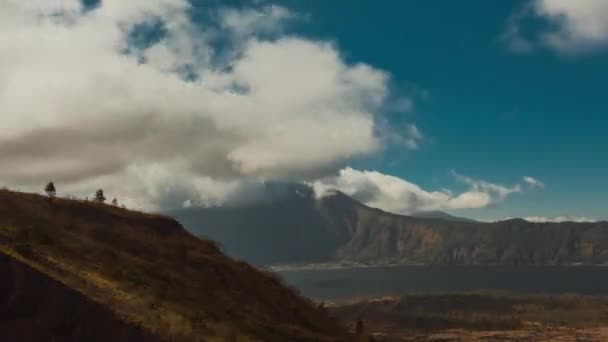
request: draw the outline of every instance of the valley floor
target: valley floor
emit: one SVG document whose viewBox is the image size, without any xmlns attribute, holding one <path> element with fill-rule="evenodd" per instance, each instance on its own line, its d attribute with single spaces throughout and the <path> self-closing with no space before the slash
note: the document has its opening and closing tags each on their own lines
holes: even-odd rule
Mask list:
<svg viewBox="0 0 608 342">
<path fill-rule="evenodd" d="M 437 294 L 413 294 L 400 297 L 390 297 L 349 303 L 331 306 L 330 310 L 344 322 L 351 325 L 358 321 L 363 322 L 365 332 L 374 337 L 374 341 L 390 342 L 429 341 L 438 342 L 525 341 L 551 341 L 561 342 L 572 341 L 583 342 L 608 341 L 608 297 L 603 296 L 567 295 L 530 295 L 488 292 Z"/>
<path fill-rule="evenodd" d="M 414 331 L 400 331 L 377 333 L 373 335 L 377 341 L 412 342 L 509 342 L 545 341 L 550 342 L 603 342 L 608 341 L 608 327 L 586 328 L 574 328 L 558 327 L 558 328 L 535 325 L 528 327 L 516 330 L 494 331 L 471 331 L 454 329 L 429 333 L 422 333 Z"/>
</svg>

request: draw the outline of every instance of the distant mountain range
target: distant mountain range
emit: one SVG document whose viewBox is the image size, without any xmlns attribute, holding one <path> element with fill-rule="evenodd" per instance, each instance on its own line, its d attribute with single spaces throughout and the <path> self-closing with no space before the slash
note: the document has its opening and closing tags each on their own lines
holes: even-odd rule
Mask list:
<svg viewBox="0 0 608 342">
<path fill-rule="evenodd" d="M 523 265 L 596 264 L 608 263 L 608 222 L 582 223 L 534 223 L 521 219 L 513 219 L 492 223 L 480 222 L 452 216 L 442 212 L 427 212 L 406 216 L 393 214 L 366 206 L 342 193 L 338 193 L 317 199 L 309 186 L 298 184 L 273 184 L 267 184 L 268 196 L 262 201 L 222 207 L 181 209 L 170 213 L 192 232 L 218 241 L 229 255 L 262 265 L 340 261 L 370 264 L 460 264 L 464 265 L 485 264 Z"/>
</svg>

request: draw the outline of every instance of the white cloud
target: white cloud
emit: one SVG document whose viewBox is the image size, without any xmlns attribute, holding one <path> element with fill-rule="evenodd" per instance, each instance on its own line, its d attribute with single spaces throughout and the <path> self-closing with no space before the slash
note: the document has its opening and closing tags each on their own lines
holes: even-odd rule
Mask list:
<svg viewBox="0 0 608 342">
<path fill-rule="evenodd" d="M 405 140 L 404 141 L 405 146 L 409 148 L 414 150 L 419 148 L 420 141 L 424 138 L 422 134 L 415 124 L 409 124 L 406 128 L 406 132 L 404 136 Z"/>
<path fill-rule="evenodd" d="M 153 207 L 175 200 L 180 203 L 189 199 L 212 202 L 226 198 L 238 182 L 279 177 L 307 179 L 331 172 L 351 158 L 368 155 L 381 149 L 386 139 L 378 134 L 378 112 L 387 98 L 389 75 L 368 65 L 346 63 L 334 45 L 299 37 L 279 36 L 267 41 L 258 34 L 278 30 L 293 14 L 281 7 L 266 7 L 255 10 L 224 10 L 219 27 L 209 26 L 203 29 L 191 22 L 188 13 L 191 4 L 185 0 L 105 0 L 93 9 L 84 12 L 78 0 L 47 1 L 43 0 L 21 1 L 0 1 L 0 116 L 2 123 L 0 142 L 0 184 L 37 191 L 48 179 L 55 179 L 60 191 L 81 195 L 88 194 L 100 187 L 134 205 Z M 130 44 L 131 32 L 142 23 L 152 26 L 161 23 L 164 33 L 144 46 Z M 212 41 L 238 31 L 239 38 L 230 41 L 232 53 L 218 66 L 215 61 L 218 53 Z M 421 136 L 413 124 L 404 134 L 416 147 Z"/>
<path fill-rule="evenodd" d="M 551 222 L 555 223 L 566 222 L 595 222 L 597 221 L 586 217 L 581 217 L 561 216 L 549 217 L 537 216 L 533 216 L 531 217 L 526 217 L 524 218 L 526 221 L 539 223 L 544 222 Z"/>
<path fill-rule="evenodd" d="M 287 22 L 298 17 L 298 15 L 281 6 L 273 5 L 268 5 L 260 9 L 249 8 L 243 10 L 239 10 L 232 8 L 225 8 L 221 10 L 219 14 L 222 27 L 231 31 L 240 37 L 249 35 L 253 32 L 275 33 L 283 29 Z"/>
<path fill-rule="evenodd" d="M 544 188 L 545 186 L 545 184 L 541 181 L 532 177 L 528 176 L 525 176 L 521 179 L 523 179 L 524 183 L 530 187 L 531 188 Z"/>
<path fill-rule="evenodd" d="M 502 37 L 508 47 L 515 51 L 524 52 L 530 51 L 536 45 L 542 45 L 553 49 L 559 52 L 568 54 L 586 52 L 606 47 L 608 43 L 608 1 L 602 0 L 581 0 L 577 1 L 567 0 L 532 0 L 508 20 L 506 29 Z M 527 37 L 523 32 L 522 26 L 531 19 L 539 20 L 541 29 L 537 29 Z"/>
<path fill-rule="evenodd" d="M 457 179 L 469 185 L 473 190 L 480 191 L 484 193 L 495 194 L 499 200 L 503 200 L 508 196 L 512 194 L 522 192 L 522 188 L 520 184 L 517 184 L 511 187 L 506 186 L 485 181 L 476 179 L 458 174 L 454 171 L 452 171 L 453 176 Z"/>
<path fill-rule="evenodd" d="M 386 120 L 376 122 L 376 127 L 383 139 L 384 145 L 391 145 L 405 148 L 409 150 L 418 150 L 425 137 L 415 124 L 407 124 L 404 126 L 394 126 Z"/>
<path fill-rule="evenodd" d="M 510 187 L 481 180 L 474 179 L 453 173 L 458 179 L 470 185 L 467 191 L 455 194 L 448 190 L 434 191 L 427 191 L 408 181 L 397 177 L 380 173 L 376 171 L 361 171 L 350 168 L 346 168 L 341 170 L 337 176 L 318 180 L 312 183 L 314 189 L 317 196 L 324 196 L 336 191 L 340 191 L 370 206 L 382 209 L 393 213 L 408 214 L 419 211 L 477 208 L 482 208 L 503 200 L 511 194 L 521 192 L 521 185 Z"/>
</svg>

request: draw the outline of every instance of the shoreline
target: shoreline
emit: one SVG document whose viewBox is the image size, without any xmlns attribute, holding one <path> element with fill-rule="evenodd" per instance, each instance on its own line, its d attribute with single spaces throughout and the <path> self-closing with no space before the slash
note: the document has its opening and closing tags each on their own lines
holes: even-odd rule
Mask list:
<svg viewBox="0 0 608 342">
<path fill-rule="evenodd" d="M 494 264 L 456 264 L 450 265 L 415 263 L 398 263 L 376 264 L 368 264 L 345 262 L 328 262 L 324 263 L 290 264 L 264 266 L 265 269 L 276 272 L 320 271 L 343 270 L 355 269 L 376 268 L 407 267 L 442 267 L 446 268 L 450 267 L 459 268 L 476 268 L 491 267 L 520 268 L 524 267 L 531 268 L 550 268 L 563 267 L 567 268 L 582 267 L 598 267 L 596 268 L 608 267 L 608 264 L 594 264 L 574 263 L 562 264 L 540 265 L 516 265 Z"/>
</svg>

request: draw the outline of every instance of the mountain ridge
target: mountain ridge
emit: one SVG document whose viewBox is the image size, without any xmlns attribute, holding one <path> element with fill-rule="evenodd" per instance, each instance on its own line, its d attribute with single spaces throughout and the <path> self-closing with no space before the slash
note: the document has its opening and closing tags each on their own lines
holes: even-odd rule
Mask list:
<svg viewBox="0 0 608 342">
<path fill-rule="evenodd" d="M 451 220 L 400 215 L 369 207 L 340 192 L 320 198 L 316 197 L 312 188 L 302 185 L 288 185 L 300 195 L 287 195 L 268 201 L 241 206 L 231 207 L 183 209 L 170 213 L 194 233 L 208 236 L 220 242 L 228 253 L 238 258 L 265 265 L 294 263 L 347 262 L 370 264 L 460 264 L 467 265 L 490 264 L 523 265 L 608 264 L 608 222 L 587 222 L 537 223 L 516 219 L 494 222 L 479 222 L 471 220 Z"/>
</svg>

